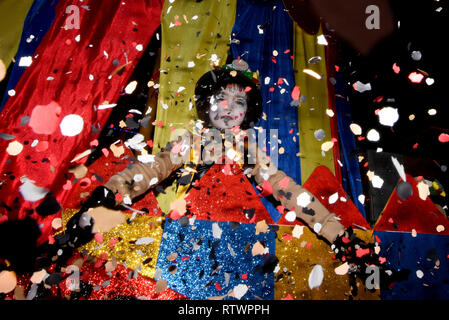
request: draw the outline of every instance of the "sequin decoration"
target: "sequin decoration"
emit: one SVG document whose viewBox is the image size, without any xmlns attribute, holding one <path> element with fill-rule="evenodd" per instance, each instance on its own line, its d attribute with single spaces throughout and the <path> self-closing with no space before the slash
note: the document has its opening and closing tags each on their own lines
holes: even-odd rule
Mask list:
<svg viewBox="0 0 449 320">
<path fill-rule="evenodd" d="M 332 259 L 333 253 L 329 245 L 325 241 L 321 240 L 308 228 L 304 227 L 302 235 L 298 238 L 292 236 L 293 227 L 287 226 L 281 226 L 277 232 L 279 241 L 276 241 L 276 251 L 279 262 L 280 269 L 275 275 L 275 300 L 279 300 L 288 296 L 296 300 L 348 300 L 351 292 L 348 275 L 337 275 L 334 269 L 344 263 L 340 261 Z M 324 268 L 324 278 L 320 286 L 311 290 L 308 284 L 308 279 L 313 267 L 318 264 Z M 361 281 L 357 278 L 358 295 L 353 298 L 364 300 L 379 299 L 379 289 L 374 293 L 369 292 Z M 369 233 L 356 230 L 356 234 L 363 240 L 368 241 Z"/>
<path fill-rule="evenodd" d="M 129 223 L 122 224 L 118 225 L 108 232 L 102 234 L 102 240 L 99 244 L 98 237 L 78 249 L 81 251 L 85 251 L 91 255 L 103 258 L 110 260 L 114 257 L 118 264 L 122 264 L 130 269 L 137 270 L 141 275 L 153 278 L 162 234 L 162 226 L 163 218 L 144 215 L 138 215 L 131 219 L 132 214 L 126 214 Z M 65 210 L 63 217 L 63 221 L 64 227 L 72 215 L 77 212 L 76 210 Z"/>
<path fill-rule="evenodd" d="M 274 299 L 274 276 L 273 271 L 277 262 L 275 256 L 275 231 L 270 231 L 256 235 L 255 224 L 241 224 L 233 222 L 214 222 L 202 220 L 197 220 L 192 224 L 182 227 L 179 220 L 166 219 L 158 260 L 155 280 L 164 279 L 168 282 L 168 287 L 195 300 L 218 299 L 237 299 L 228 295 L 233 290 L 243 292 L 237 289 L 249 289 L 241 296 L 237 295 L 241 300 L 256 299 L 270 300 Z M 264 254 L 253 256 L 251 248 L 259 241 L 266 247 Z"/>
</svg>

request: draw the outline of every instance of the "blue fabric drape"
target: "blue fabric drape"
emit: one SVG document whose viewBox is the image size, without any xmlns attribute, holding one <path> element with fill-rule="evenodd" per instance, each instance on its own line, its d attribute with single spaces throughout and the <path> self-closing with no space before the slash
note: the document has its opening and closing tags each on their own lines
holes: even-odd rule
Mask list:
<svg viewBox="0 0 449 320">
<path fill-rule="evenodd" d="M 233 43 L 231 47 L 234 58 L 240 57 L 248 63 L 252 72 L 259 71 L 263 101 L 263 110 L 266 115 L 266 120 L 262 120 L 257 124 L 267 130 L 278 129 L 278 137 L 281 141 L 279 148 L 284 148 L 285 152 L 278 157 L 278 167 L 299 184 L 301 183 L 299 148 L 298 125 L 298 114 L 297 107 L 290 105 L 292 101 L 291 94 L 295 84 L 292 60 L 293 36 L 293 22 L 284 7 L 282 1 L 274 1 L 269 4 L 259 3 L 247 0 L 238 0 L 235 21 L 232 34 Z M 263 197 L 262 201 L 273 218 L 277 222 L 281 216 L 270 202 Z M 269 149 L 268 140 L 267 137 L 267 149 Z"/>
<path fill-rule="evenodd" d="M 59 0 L 35 0 L 28 13 L 25 21 L 20 43 L 16 56 L 16 60 L 8 82 L 7 87 L 0 106 L 0 110 L 2 110 L 10 96 L 9 96 L 8 91 L 14 89 L 19 80 L 26 68 L 27 67 L 19 67 L 19 62 L 21 57 L 32 56 L 55 19 L 55 8 Z"/>
<path fill-rule="evenodd" d="M 449 299 L 449 265 L 447 256 L 449 251 L 449 235 L 429 234 L 418 233 L 414 238 L 411 233 L 403 232 L 375 231 L 374 234 L 381 240 L 381 249 L 380 256 L 386 258 L 388 266 L 395 270 L 402 270 L 409 269 L 410 273 L 407 280 L 396 282 L 391 290 L 385 290 L 381 291 L 381 296 L 382 300 L 432 300 Z"/>
<path fill-rule="evenodd" d="M 358 159 L 350 154 L 356 150 L 356 142 L 353 134 L 349 127 L 352 121 L 350 105 L 346 98 L 347 96 L 347 91 L 346 84 L 343 72 L 341 70 L 336 73 L 336 83 L 335 87 L 336 93 L 336 108 L 339 138 L 340 140 L 340 149 L 341 159 L 343 163 L 342 172 L 342 183 L 345 190 L 348 194 L 350 194 L 354 203 L 366 220 L 366 214 L 364 205 L 358 200 L 359 195 L 363 194 L 363 190 Z"/>
</svg>

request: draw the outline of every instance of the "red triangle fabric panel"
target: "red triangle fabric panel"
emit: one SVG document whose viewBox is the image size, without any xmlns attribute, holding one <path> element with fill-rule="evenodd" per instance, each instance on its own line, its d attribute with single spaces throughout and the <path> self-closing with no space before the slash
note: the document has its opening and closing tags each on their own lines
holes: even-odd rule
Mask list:
<svg viewBox="0 0 449 320">
<path fill-rule="evenodd" d="M 223 221 L 232 221 L 242 223 L 256 223 L 263 220 L 268 224 L 274 224 L 274 222 L 246 177 L 238 164 L 214 164 L 201 179 L 197 181 L 186 197 L 187 207 L 192 215 L 196 215 L 198 219 L 202 220 Z"/>
<path fill-rule="evenodd" d="M 305 188 L 311 192 L 327 209 L 341 219 L 340 221 L 346 229 L 350 226 L 356 229 L 359 226 L 367 229 L 371 229 L 369 225 L 364 218 L 353 202 L 352 202 L 341 184 L 329 169 L 324 166 L 318 166 L 309 177 L 303 186 Z M 303 225 L 303 223 L 298 221 L 294 222 L 289 222 L 286 220 L 284 214 L 278 222 L 278 224 L 292 225 L 296 224 Z"/>
<path fill-rule="evenodd" d="M 382 213 L 375 227 L 375 231 L 387 231 L 410 232 L 414 229 L 418 233 L 449 235 L 449 221 L 438 209 L 428 196 L 424 201 L 419 196 L 419 192 L 417 188 L 418 183 L 412 176 L 407 175 L 407 182 L 411 183 L 413 192 L 412 196 L 403 201 L 399 196 L 396 188 L 393 192 Z"/>
</svg>

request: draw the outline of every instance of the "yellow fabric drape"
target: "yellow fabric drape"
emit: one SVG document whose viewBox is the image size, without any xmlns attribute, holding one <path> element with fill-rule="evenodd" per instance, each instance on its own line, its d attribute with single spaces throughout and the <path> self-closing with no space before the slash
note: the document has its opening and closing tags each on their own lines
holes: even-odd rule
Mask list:
<svg viewBox="0 0 449 320">
<path fill-rule="evenodd" d="M 325 142 L 331 140 L 331 127 L 329 115 L 326 114 L 326 109 L 329 108 L 327 83 L 325 47 L 317 44 L 317 36 L 306 34 L 295 22 L 294 27 L 294 60 L 295 82 L 301 91 L 301 95 L 305 97 L 305 102 L 302 102 L 298 109 L 299 127 L 299 140 L 301 159 L 301 175 L 302 185 L 307 180 L 315 168 L 320 165 L 327 166 L 335 175 L 334 160 L 332 149 L 326 152 L 324 158 L 322 154 L 321 145 Z M 304 69 L 310 69 L 322 76 L 321 81 L 303 72 Z M 321 128 L 325 133 L 325 138 L 319 142 L 315 137 L 314 133 Z M 320 57 L 321 61 L 317 63 L 309 63 L 309 60 L 314 57 Z"/>
<path fill-rule="evenodd" d="M 193 3 L 189 1 L 176 1 L 172 3 L 165 1 L 161 17 L 162 42 L 161 47 L 161 72 L 154 141 L 153 154 L 159 152 L 170 140 L 170 134 L 174 129 L 183 128 L 192 120 L 197 118 L 194 102 L 194 91 L 197 80 L 206 72 L 212 69 L 214 65 L 221 66 L 226 63 L 229 41 L 234 23 L 236 11 L 236 0 L 211 0 L 197 3 Z M 175 199 L 176 183 L 165 189 L 165 194 L 159 194 L 157 198 L 162 211 L 167 213 L 171 202 Z"/>
<path fill-rule="evenodd" d="M 290 226 L 280 226 L 276 243 L 276 256 L 278 257 L 280 270 L 276 274 L 277 281 L 275 283 L 275 300 L 279 300 L 285 298 L 289 295 L 295 300 L 348 300 L 350 293 L 350 285 L 348 275 L 337 275 L 334 269 L 344 263 L 339 260 L 332 259 L 332 253 L 328 244 L 317 237 L 316 234 L 306 227 L 303 228 L 303 234 L 298 238 L 292 237 L 294 227 Z M 380 300 L 380 289 L 373 292 L 368 291 L 364 283 L 359 279 L 357 279 L 358 291 L 358 295 L 353 298 L 357 300 Z M 318 288 L 310 289 L 308 283 L 308 278 L 315 264 L 321 265 L 324 271 L 324 278 L 322 283 Z M 361 239 L 367 242 L 373 242 L 373 236 L 372 231 L 355 230 L 356 235 Z"/>
<path fill-rule="evenodd" d="M 0 64 L 4 64 L 0 68 L 6 72 L 18 49 L 25 19 L 30 8 L 34 0 L 23 0 L 19 1 L 15 0 L 2 0 L 0 3 Z M 2 78 L 2 72 L 0 69 L 0 82 Z"/>
</svg>

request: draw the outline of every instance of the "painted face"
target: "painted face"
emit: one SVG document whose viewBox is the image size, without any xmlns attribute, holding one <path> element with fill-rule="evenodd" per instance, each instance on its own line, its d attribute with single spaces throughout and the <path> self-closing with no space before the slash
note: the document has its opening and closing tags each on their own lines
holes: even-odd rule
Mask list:
<svg viewBox="0 0 449 320">
<path fill-rule="evenodd" d="M 233 127 L 241 125 L 244 120 L 247 110 L 247 97 L 246 93 L 242 87 L 233 83 L 232 86 L 228 86 L 215 95 L 210 98 L 210 105 L 209 116 L 212 125 L 219 129 L 229 129 Z"/>
</svg>

